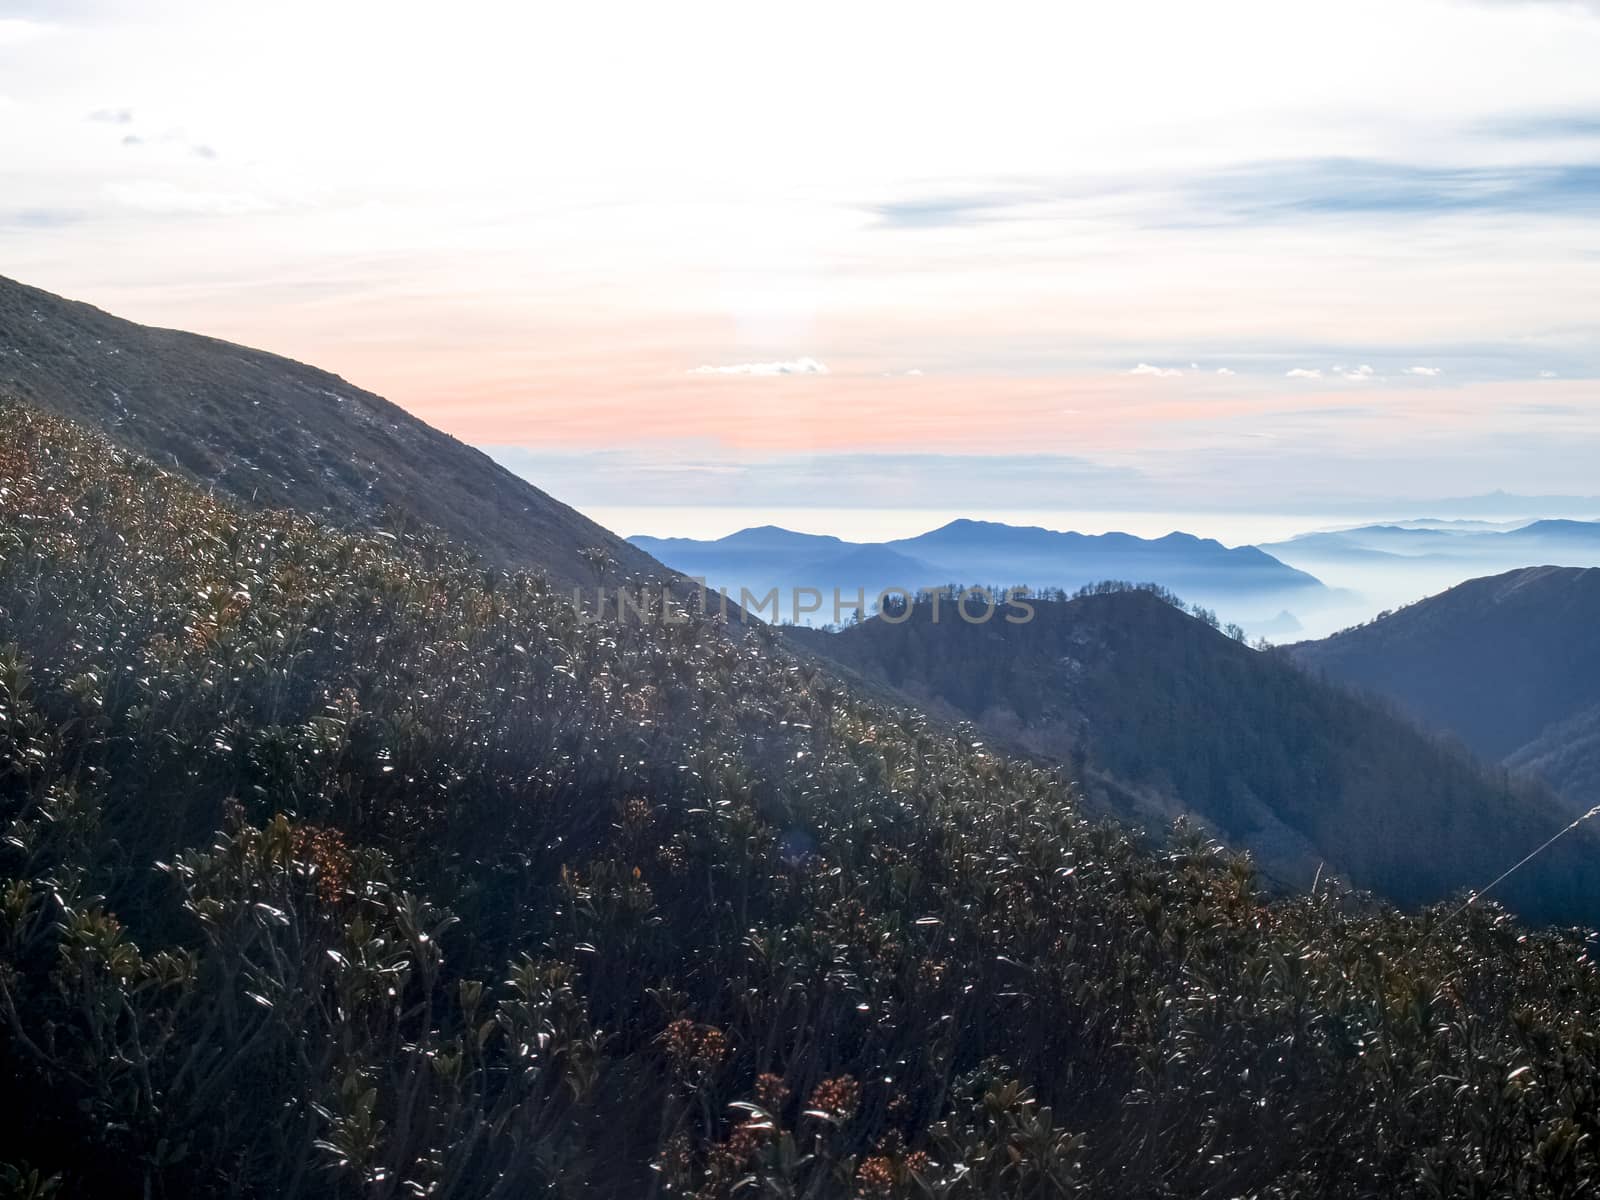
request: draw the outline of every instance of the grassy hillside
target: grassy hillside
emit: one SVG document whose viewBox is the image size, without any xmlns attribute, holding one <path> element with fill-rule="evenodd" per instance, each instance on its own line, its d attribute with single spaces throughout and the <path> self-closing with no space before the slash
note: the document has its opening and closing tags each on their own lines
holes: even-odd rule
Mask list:
<svg viewBox="0 0 1600 1200">
<path fill-rule="evenodd" d="M 1007 744 L 1072 765 L 1075 777 L 1091 785 L 1103 779 L 1106 808 L 1148 821 L 1167 813 L 1192 812 L 1234 845 L 1248 847 L 1273 875 L 1303 888 L 1327 869 L 1402 903 L 1427 902 L 1486 881 L 1568 821 L 1571 815 L 1539 786 L 1514 783 L 1375 704 L 1313 679 L 1282 655 L 1253 651 L 1150 590 L 1112 586 L 1068 600 L 1032 600 L 1032 621 L 962 622 L 947 603 L 937 622 L 927 601 L 900 623 L 879 618 L 833 633 L 794 631 L 806 646 L 934 712 L 970 721 Z M 1540 917 L 1600 919 L 1600 844 L 1578 837 L 1512 884 L 1506 898 L 1523 912 Z"/>
<path fill-rule="evenodd" d="M 583 551 L 600 547 L 623 575 L 670 575 L 648 555 L 494 463 L 486 455 L 427 425 L 396 405 L 316 368 L 263 352 L 184 332 L 145 327 L 0 276 L 0 394 L 15 394 L 45 409 L 99 430 L 113 440 L 242 503 L 304 511 L 345 527 L 391 529 L 420 521 L 503 568 L 538 568 L 564 587 L 593 587 L 596 580 Z"/>
<path fill-rule="evenodd" d="M 1599 1180 L 1600 986 L 1580 936 L 1521 927 L 1491 906 L 1410 916 L 1330 890 L 1286 901 L 1264 897 L 1247 865 L 1191 838 L 1155 852 L 1083 816 L 1055 777 L 851 696 L 756 636 L 735 644 L 701 620 L 644 628 L 585 622 L 533 577 L 486 572 L 434 543 L 331 532 L 300 516 L 238 511 L 53 418 L 0 406 L 0 1066 L 11 1115 L 0 1127 L 0 1184 L 10 1195 L 464 1197 L 1586 1196 Z"/>
</svg>

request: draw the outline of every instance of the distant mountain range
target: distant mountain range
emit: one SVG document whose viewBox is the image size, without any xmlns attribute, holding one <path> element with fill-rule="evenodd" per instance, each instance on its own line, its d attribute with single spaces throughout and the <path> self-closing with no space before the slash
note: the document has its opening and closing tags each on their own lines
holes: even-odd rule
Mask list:
<svg viewBox="0 0 1600 1200">
<path fill-rule="evenodd" d="M 1591 789 L 1600 776 L 1600 569 L 1542 566 L 1472 580 L 1361 627 L 1288 648 L 1297 660 L 1328 678 L 1386 697 L 1420 722 L 1452 733 L 1482 757 L 1541 773 L 1576 805 L 1586 808 L 1600 800 Z M 1556 537 L 1588 535 L 1561 527 Z M 1563 527 L 1572 523 L 1540 522 Z"/>
<path fill-rule="evenodd" d="M 1315 678 L 1281 652 L 1255 652 L 1151 593 L 1136 590 L 1087 595 L 1070 601 L 1034 601 L 1035 619 L 1021 624 L 934 621 L 926 604 L 899 623 L 876 618 L 837 632 L 796 628 L 785 635 L 868 688 L 951 721 L 972 721 L 999 746 L 1052 759 L 1070 768 L 1102 810 L 1158 829 L 1185 812 L 1231 844 L 1249 850 L 1269 873 L 1292 885 L 1308 886 L 1320 868 L 1404 902 L 1429 900 L 1484 884 L 1566 822 L 1567 809 L 1542 785 L 1512 781 L 1380 706 Z M 1571 915 L 1584 909 L 1583 889 L 1600 883 L 1600 840 L 1571 844 L 1513 887 L 1506 898 L 1523 911 Z"/>
<path fill-rule="evenodd" d="M 1286 561 L 1325 564 L 1358 564 L 1414 566 L 1420 563 L 1482 565 L 1492 568 L 1549 562 L 1578 566 L 1600 565 L 1600 522 L 1547 518 L 1506 530 L 1474 522 L 1411 522 L 1363 526 L 1347 530 L 1305 534 L 1282 542 L 1263 544 L 1260 549 Z"/>
<path fill-rule="evenodd" d="M 1288 603 L 1318 602 L 1328 591 L 1317 578 L 1250 546 L 1233 548 L 1181 532 L 1150 540 L 1123 533 L 1090 535 L 984 521 L 958 520 L 918 536 L 869 545 L 768 526 L 742 530 L 717 540 L 636 537 L 629 540 L 670 567 L 738 597 L 741 587 L 761 595 L 769 588 L 865 591 L 869 607 L 885 589 L 917 590 L 951 584 L 1073 589 L 1106 579 L 1157 583 L 1197 602 L 1224 607 L 1230 620 L 1240 613 L 1275 618 Z"/>
<path fill-rule="evenodd" d="M 407 520 L 431 526 L 498 566 L 538 568 L 560 586 L 593 586 L 597 578 L 584 551 L 598 547 L 621 575 L 662 576 L 669 574 L 646 554 L 459 441 L 417 419 L 399 407 L 330 373 L 281 357 L 195 334 L 145 327 L 0 276 L 0 394 L 7 393 L 105 433 L 113 441 L 246 504 L 303 510 L 346 527 L 376 527 Z"/>
</svg>

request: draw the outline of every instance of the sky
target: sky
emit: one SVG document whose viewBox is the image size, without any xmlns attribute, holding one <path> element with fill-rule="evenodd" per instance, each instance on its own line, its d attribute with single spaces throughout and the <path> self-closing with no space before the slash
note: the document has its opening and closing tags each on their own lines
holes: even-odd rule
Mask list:
<svg viewBox="0 0 1600 1200">
<path fill-rule="evenodd" d="M 0 273 L 148 323 L 191 329 L 311 361 L 392 399 L 584 508 L 1144 509 L 1330 512 L 1486 492 L 1600 494 L 1600 3 L 1452 0 L 1063 4 L 454 3 L 0 0 Z"/>
</svg>

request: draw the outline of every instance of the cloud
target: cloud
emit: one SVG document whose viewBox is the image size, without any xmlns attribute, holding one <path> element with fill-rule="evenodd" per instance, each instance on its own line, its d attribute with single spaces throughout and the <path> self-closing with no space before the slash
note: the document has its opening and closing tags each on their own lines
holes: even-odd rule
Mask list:
<svg viewBox="0 0 1600 1200">
<path fill-rule="evenodd" d="M 1335 367 L 1335 372 L 1343 379 L 1354 382 L 1368 382 L 1376 378 L 1374 370 L 1370 365 L 1363 364 L 1354 368 Z"/>
<path fill-rule="evenodd" d="M 867 206 L 881 228 L 920 228 L 962 226 L 1037 218 L 1077 202 L 1113 198 L 1128 212 L 1130 197 L 1165 198 L 1178 206 L 1161 203 L 1148 216 L 1156 227 L 1179 228 L 1315 218 L 1413 216 L 1420 218 L 1478 213 L 1499 215 L 1556 214 L 1594 215 L 1594 197 L 1600 189 L 1600 161 L 1579 149 L 1568 157 L 1538 162 L 1434 165 L 1374 158 L 1332 157 L 1238 162 L 1208 172 L 1184 175 L 1107 177 L 1091 184 L 1061 178 L 1024 189 L 997 183 L 993 189 L 961 195 L 932 195 Z M 1542 132 L 1590 138 L 1600 127 L 1600 117 L 1581 114 L 1542 118 Z"/>
<path fill-rule="evenodd" d="M 888 452 L 811 453 L 736 457 L 709 447 L 682 447 L 670 455 L 646 447 L 583 451 L 500 444 L 481 447 L 497 461 L 566 501 L 586 507 L 616 507 L 621 496 L 627 505 L 686 504 L 700 506 L 805 507 L 825 494 L 831 507 L 942 508 L 954 492 L 997 494 L 1009 489 L 1038 505 L 1068 507 L 1081 503 L 1087 487 L 1099 498 L 1134 503 L 1149 486 L 1148 476 L 1136 469 L 1063 454 L 984 455 Z"/>
<path fill-rule="evenodd" d="M 1216 374 L 1223 376 L 1232 376 L 1236 374 L 1235 370 L 1225 367 L 1220 367 L 1216 369 Z"/>
<path fill-rule="evenodd" d="M 1138 375 L 1158 377 L 1177 377 L 1182 375 L 1183 371 L 1178 368 L 1165 368 L 1148 364 L 1141 362 L 1127 373 L 1133 375 Z"/>
<path fill-rule="evenodd" d="M 1592 215 L 1595 194 L 1600 188 L 1600 163 L 1585 161 L 1485 166 L 1428 166 L 1372 159 L 1328 158 L 1276 163 L 1245 164 L 1195 180 L 1188 188 L 1194 206 L 1253 222 L 1292 217 L 1364 215 L 1434 216 L 1467 213 L 1516 214 L 1569 212 Z"/>
<path fill-rule="evenodd" d="M 87 119 L 92 122 L 120 125 L 130 125 L 133 121 L 133 111 L 125 106 L 120 108 L 106 108 L 95 110 L 88 115 Z"/>
<path fill-rule="evenodd" d="M 710 375 L 778 376 L 789 375 L 826 375 L 830 371 L 825 364 L 812 357 L 803 357 L 791 360 L 723 365 L 701 365 L 690 370 L 689 374 Z"/>
<path fill-rule="evenodd" d="M 85 219 L 84 213 L 74 209 L 35 208 L 18 210 L 10 213 L 0 212 L 0 227 L 8 226 L 26 229 L 41 229 L 60 228 L 79 223 Z"/>
<path fill-rule="evenodd" d="M 201 191 L 184 188 L 169 181 L 157 180 L 143 180 L 110 184 L 107 189 L 112 198 L 123 206 L 161 215 L 238 215 L 271 211 L 275 206 L 267 200 L 251 194 Z"/>
<path fill-rule="evenodd" d="M 1294 368 L 1286 372 L 1286 378 L 1319 379 L 1323 378 L 1321 369 Z"/>
<path fill-rule="evenodd" d="M 1563 111 L 1558 112 L 1503 118 L 1479 126 L 1485 134 L 1515 139 L 1534 138 L 1579 138 L 1600 137 L 1600 113 Z"/>
<path fill-rule="evenodd" d="M 1412 366 L 1405 368 L 1403 373 L 1407 375 L 1425 377 L 1436 377 L 1444 373 L 1442 368 L 1427 366 Z"/>
<path fill-rule="evenodd" d="M 1546 379 L 1553 379 L 1558 377 L 1558 372 L 1551 370 L 1541 370 L 1539 373 L 1539 378 Z"/>
<path fill-rule="evenodd" d="M 1042 190 L 997 190 L 992 192 L 953 196 L 936 196 L 913 198 L 870 206 L 881 228 L 935 228 L 973 225 L 1010 217 L 1010 211 L 1050 196 Z"/>
</svg>

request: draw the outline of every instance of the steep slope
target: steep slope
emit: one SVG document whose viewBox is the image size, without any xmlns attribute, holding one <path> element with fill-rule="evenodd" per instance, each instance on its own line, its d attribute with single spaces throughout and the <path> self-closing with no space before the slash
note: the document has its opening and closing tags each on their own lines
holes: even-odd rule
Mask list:
<svg viewBox="0 0 1600 1200">
<path fill-rule="evenodd" d="M 1269 1197 L 1430 1195 L 1463 1178 L 1481 1195 L 1584 1197 L 1600 1178 L 1600 1147 L 1582 1132 L 1599 1080 L 1600 983 L 1578 934 L 1520 927 L 1493 905 L 1408 916 L 1325 887 L 1313 898 L 1272 899 L 1244 864 L 1192 839 L 1151 852 L 1115 829 L 1086 822 L 1057 778 L 850 694 L 757 636 L 733 642 L 703 619 L 644 627 L 585 620 L 534 580 L 490 573 L 426 540 L 339 534 L 304 518 L 235 509 L 63 422 L 0 404 L 0 1088 L 15 1099 L 0 1127 L 0 1187 L 12 1195 L 244 1197 L 887 1197 Z"/>
<path fill-rule="evenodd" d="M 1320 641 L 1300 643 L 1289 650 L 1300 662 L 1332 679 L 1388 697 L 1418 720 L 1453 733 L 1481 756 L 1499 760 L 1540 737 L 1547 729 L 1600 702 L 1600 569 L 1543 566 L 1472 580 L 1363 626 Z"/>
<path fill-rule="evenodd" d="M 969 720 L 1006 744 L 1072 764 L 1079 778 L 1101 781 L 1106 806 L 1152 821 L 1184 811 L 1198 817 L 1233 844 L 1251 849 L 1271 872 L 1293 883 L 1308 884 L 1322 864 L 1404 903 L 1427 900 L 1485 883 L 1567 821 L 1566 811 L 1538 786 L 1510 784 L 1383 709 L 1309 676 L 1281 655 L 1254 652 L 1146 590 L 1120 590 L 1059 601 L 1033 601 L 1035 617 L 1024 623 L 967 624 L 945 610 L 937 622 L 925 604 L 897 624 L 879 618 L 836 634 L 794 630 L 802 645 L 934 712 Z M 1515 901 L 1535 911 L 1572 911 L 1600 867 L 1583 861 L 1600 847 L 1585 840 L 1513 883 Z"/>
<path fill-rule="evenodd" d="M 347 527 L 389 527 L 408 518 L 434 527 L 499 566 L 539 568 L 564 587 L 595 584 L 595 575 L 582 553 L 593 546 L 604 550 L 624 575 L 663 576 L 667 573 L 646 554 L 492 462 L 487 456 L 413 417 L 398 406 L 322 371 L 284 358 L 194 334 L 144 327 L 0 276 L 0 393 L 9 393 L 101 431 L 119 444 L 243 502 L 310 512 Z"/>
</svg>

